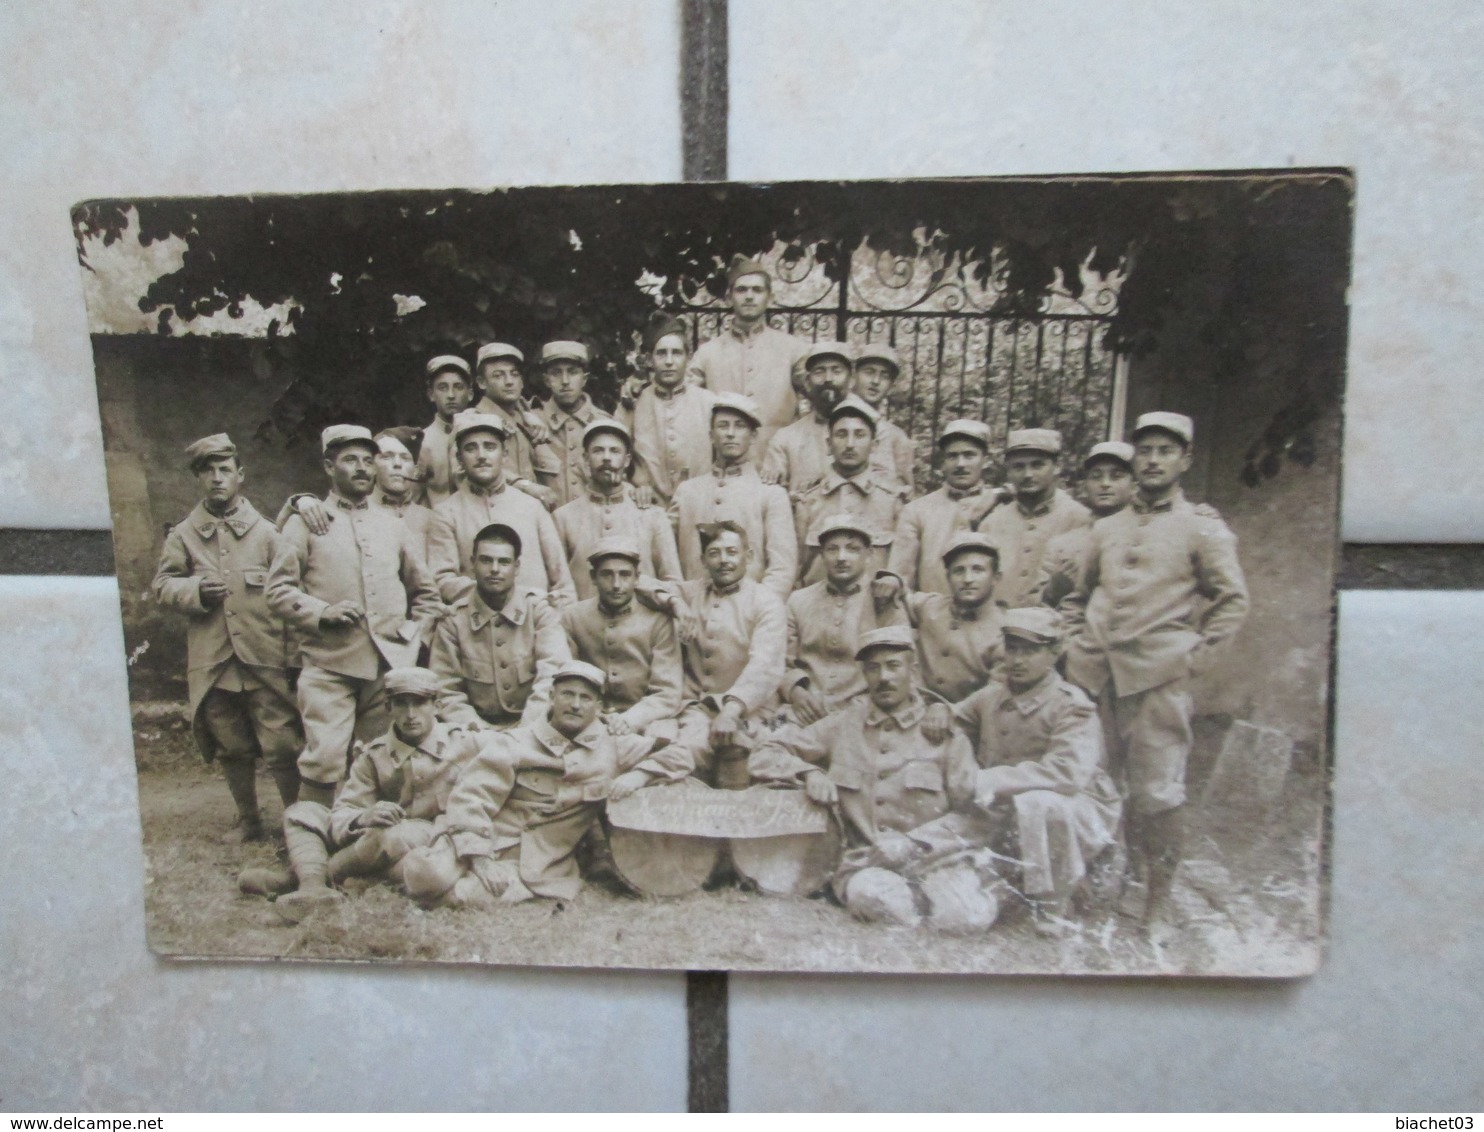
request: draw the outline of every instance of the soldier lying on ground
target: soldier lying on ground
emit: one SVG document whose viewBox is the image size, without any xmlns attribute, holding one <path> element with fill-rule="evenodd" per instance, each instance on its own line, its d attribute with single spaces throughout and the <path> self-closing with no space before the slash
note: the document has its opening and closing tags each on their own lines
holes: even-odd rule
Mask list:
<svg viewBox="0 0 1484 1132">
<path fill-rule="evenodd" d="M 601 670 L 580 661 L 570 661 L 556 672 L 549 717 L 529 726 L 491 735 L 455 790 L 430 844 L 407 855 L 402 872 L 409 895 L 427 906 L 453 906 L 516 902 L 536 896 L 571 899 L 584 884 L 576 860 L 577 845 L 598 821 L 605 801 L 624 797 L 654 781 L 683 779 L 692 768 L 684 748 L 672 745 L 658 748 L 654 737 L 611 734 L 598 718 L 606 681 Z"/>
</svg>

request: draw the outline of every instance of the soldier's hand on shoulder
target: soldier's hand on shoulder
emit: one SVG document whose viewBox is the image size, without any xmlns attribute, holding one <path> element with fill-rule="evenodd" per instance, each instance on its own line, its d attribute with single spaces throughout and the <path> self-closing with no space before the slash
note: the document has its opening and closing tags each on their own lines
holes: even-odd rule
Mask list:
<svg viewBox="0 0 1484 1132">
<path fill-rule="evenodd" d="M 817 770 L 812 770 L 805 775 L 804 782 L 804 787 L 806 795 L 811 801 L 819 805 L 828 806 L 834 805 L 838 799 L 838 791 L 835 785 L 823 771 Z"/>
<path fill-rule="evenodd" d="M 631 795 L 648 784 L 649 778 L 648 774 L 639 770 L 631 770 L 618 776 L 612 783 L 609 795 L 609 801 L 619 801 Z"/>
<path fill-rule="evenodd" d="M 558 498 L 554 490 L 527 479 L 517 480 L 514 486 L 519 490 L 540 502 L 549 511 L 554 510 L 558 502 Z"/>
<path fill-rule="evenodd" d="M 931 703 L 926 707 L 921 726 L 923 736 L 931 743 L 936 745 L 944 743 L 953 734 L 953 716 L 949 708 L 941 703 Z"/>
<path fill-rule="evenodd" d="M 825 703 L 817 693 L 800 683 L 790 690 L 789 701 L 794 710 L 799 723 L 805 726 L 815 723 L 827 714 Z"/>
<path fill-rule="evenodd" d="M 632 497 L 636 505 L 642 509 L 649 509 L 657 506 L 653 488 L 646 484 L 640 485 L 633 485 L 633 492 Z"/>
<path fill-rule="evenodd" d="M 320 498 L 309 495 L 296 497 L 293 510 L 302 518 L 313 535 L 325 535 L 329 530 L 334 517 Z"/>
<path fill-rule="evenodd" d="M 364 619 L 364 613 L 354 601 L 344 600 L 332 604 L 321 614 L 320 623 L 322 627 L 333 628 L 351 626 L 358 624 Z"/>
<path fill-rule="evenodd" d="M 758 473 L 759 477 L 762 482 L 767 485 L 775 485 L 779 483 L 781 478 L 781 474 L 776 468 L 770 467 L 758 467 Z"/>
<path fill-rule="evenodd" d="M 610 735 L 616 736 L 625 736 L 633 733 L 633 728 L 629 721 L 619 714 L 611 714 L 604 717 L 605 722 Z"/>
<path fill-rule="evenodd" d="M 901 579 L 891 575 L 884 575 L 875 577 L 871 583 L 871 592 L 873 600 L 878 603 L 887 604 L 896 600 L 903 588 Z"/>
</svg>

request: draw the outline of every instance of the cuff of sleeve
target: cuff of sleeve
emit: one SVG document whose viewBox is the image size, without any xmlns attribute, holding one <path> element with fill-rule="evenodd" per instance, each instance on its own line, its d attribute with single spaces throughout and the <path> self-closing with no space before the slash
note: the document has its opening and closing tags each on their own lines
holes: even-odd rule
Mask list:
<svg viewBox="0 0 1484 1132">
<path fill-rule="evenodd" d="M 458 858 L 489 857 L 492 852 L 492 847 L 488 838 L 471 832 L 455 832 L 450 836 Z"/>
</svg>

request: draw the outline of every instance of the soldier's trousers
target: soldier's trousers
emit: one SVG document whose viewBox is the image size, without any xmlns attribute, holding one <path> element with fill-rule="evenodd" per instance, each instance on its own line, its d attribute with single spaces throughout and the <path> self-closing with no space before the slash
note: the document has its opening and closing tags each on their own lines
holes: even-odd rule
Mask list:
<svg viewBox="0 0 1484 1132">
<path fill-rule="evenodd" d="M 372 681 L 346 676 L 307 665 L 300 673 L 297 690 L 305 737 L 304 748 L 298 759 L 300 775 L 305 781 L 337 786 L 347 773 L 352 740 L 368 740 L 385 732 L 390 722 L 382 672 Z"/>
<path fill-rule="evenodd" d="M 300 800 L 284 812 L 284 824 L 297 826 L 315 833 L 324 843 L 328 854 L 354 843 L 365 858 L 367 874 L 391 870 L 413 850 L 431 844 L 435 830 L 432 822 L 418 819 L 407 819 L 393 825 L 366 830 L 346 841 L 337 843 L 332 834 L 329 808 L 320 803 Z"/>
<path fill-rule="evenodd" d="M 1108 736 L 1111 768 L 1121 781 L 1129 810 L 1140 815 L 1159 813 L 1182 805 L 1186 801 L 1185 775 L 1193 741 L 1192 721 L 1194 705 L 1187 678 L 1183 677 L 1129 696 L 1117 696 L 1110 680 L 1103 690 L 1104 707 L 1114 726 Z"/>
<path fill-rule="evenodd" d="M 207 692 L 198 709 L 201 723 L 217 750 L 217 757 L 223 761 L 252 760 L 261 752 L 267 766 L 277 768 L 293 766 L 303 741 L 300 716 L 289 690 L 286 674 L 281 670 L 260 671 L 245 665 L 238 665 L 242 691 L 229 691 L 216 686 Z"/>
</svg>

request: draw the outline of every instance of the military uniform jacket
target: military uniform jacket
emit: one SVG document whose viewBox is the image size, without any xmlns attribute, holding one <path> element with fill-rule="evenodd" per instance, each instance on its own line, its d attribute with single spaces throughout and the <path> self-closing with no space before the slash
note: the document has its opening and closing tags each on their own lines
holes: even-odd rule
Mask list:
<svg viewBox="0 0 1484 1132">
<path fill-rule="evenodd" d="M 596 596 L 564 608 L 560 618 L 576 658 L 602 669 L 608 676 L 603 711 L 621 715 L 636 733 L 652 723 L 677 716 L 681 707 L 684 680 L 680 649 L 671 616 L 653 611 L 634 599 L 622 612 L 611 614 Z"/>
<path fill-rule="evenodd" d="M 435 507 L 454 493 L 463 481 L 464 473 L 453 448 L 452 423 L 435 414 L 432 423 L 425 427 L 416 465 L 420 476 L 424 497 L 429 508 Z"/>
<path fill-rule="evenodd" d="M 786 605 L 787 622 L 786 673 L 780 693 L 785 700 L 794 687 L 802 683 L 819 695 L 833 712 L 867 689 L 855 653 L 860 635 L 879 627 L 902 623 L 904 616 L 901 605 L 894 603 L 879 613 L 870 593 L 869 581 L 863 579 L 843 592 L 824 580 L 792 593 Z"/>
<path fill-rule="evenodd" d="M 747 716 L 774 704 L 783 677 L 787 629 L 785 607 L 771 591 L 746 578 L 728 593 L 715 590 L 707 579 L 697 579 L 680 584 L 679 593 L 701 623 L 695 640 L 683 645 L 686 697 L 718 711 L 727 696 L 739 700 Z"/>
<path fill-rule="evenodd" d="M 330 812 L 331 837 L 335 845 L 345 845 L 366 831 L 354 827 L 354 822 L 381 800 L 400 804 L 407 819 L 432 821 L 441 815 L 460 776 L 479 750 L 479 739 L 473 732 L 439 721 L 426 739 L 416 747 L 406 744 L 393 729 L 368 742 L 356 744 L 350 769 Z"/>
<path fill-rule="evenodd" d="M 697 525 L 727 519 L 737 521 L 748 533 L 751 557 L 747 565 L 747 577 L 764 585 L 782 602 L 794 588 L 798 564 L 798 547 L 789 497 L 782 487 L 764 484 L 750 464 L 742 464 L 691 478 L 678 487 L 668 512 L 676 534 L 682 572 L 686 579 L 704 582 L 706 577 Z"/>
<path fill-rule="evenodd" d="M 585 393 L 571 414 L 560 407 L 554 399 L 547 402 L 541 412 L 550 431 L 553 454 L 560 463 L 560 470 L 551 488 L 557 492 L 559 506 L 586 493 L 588 482 L 587 466 L 583 448 L 583 433 L 588 424 L 597 419 L 609 419 L 609 414 L 600 410 Z"/>
<path fill-rule="evenodd" d="M 560 619 L 543 592 L 516 588 L 500 611 L 493 611 L 476 590 L 456 604 L 451 615 L 438 622 L 428 665 L 439 676 L 442 689 L 437 712 L 442 719 L 465 725 L 482 720 L 498 724 L 545 718 L 553 676 L 562 663 L 572 658 Z"/>
<path fill-rule="evenodd" d="M 325 501 L 332 517 L 327 534 L 314 536 L 297 513 L 285 523 L 267 580 L 267 602 L 272 611 L 300 633 L 305 664 L 357 679 L 375 679 L 384 665 L 394 667 L 416 664 L 422 625 L 442 612 L 426 566 L 403 522 L 392 511 L 364 500 L 354 504 L 332 492 Z M 329 606 L 342 600 L 354 601 L 367 615 L 361 624 L 322 629 L 319 618 Z"/>
<path fill-rule="evenodd" d="M 829 425 L 827 421 L 819 421 L 812 413 L 779 429 L 769 441 L 760 468 L 776 476 L 778 483 L 786 488 L 792 498 L 797 499 L 809 488 L 832 473 L 832 458 L 828 447 Z M 872 450 L 869 466 L 884 484 L 894 484 L 900 480 L 890 455 L 882 446 L 879 432 Z"/>
<path fill-rule="evenodd" d="M 400 500 L 390 497 L 379 487 L 373 491 L 372 497 L 373 503 L 386 509 L 399 517 L 406 527 L 416 551 L 427 561 L 429 537 L 433 518 L 432 510 L 423 504 L 407 500 Z"/>
<path fill-rule="evenodd" d="M 1054 537 L 1047 542 L 1038 575 L 1035 593 L 1038 602 L 1056 609 L 1076 587 L 1084 555 L 1091 533 L 1091 526 L 1077 528 Z"/>
<path fill-rule="evenodd" d="M 664 511 L 656 507 L 640 508 L 632 499 L 632 488 L 625 484 L 612 496 L 604 496 L 591 489 L 557 509 L 553 516 L 567 559 L 569 571 L 579 599 L 593 598 L 595 592 L 587 556 L 598 540 L 622 535 L 633 539 L 640 552 L 639 572 L 659 580 L 679 582 L 682 578 L 674 534 Z"/>
<path fill-rule="evenodd" d="M 633 483 L 650 487 L 662 504 L 669 504 L 680 482 L 710 470 L 713 457 L 710 437 L 711 409 L 714 398 L 709 390 L 684 381 L 673 393 L 666 393 L 653 384 L 641 391 L 632 409 L 624 415 L 632 434 L 634 453 Z"/>
<path fill-rule="evenodd" d="M 672 745 L 651 754 L 655 739 L 636 735 L 614 737 L 597 721 L 569 741 L 544 718 L 524 727 L 486 736 L 484 745 L 451 795 L 442 824 L 460 858 L 486 858 L 519 847 L 520 877 L 536 895 L 571 899 L 582 887 L 574 855 L 578 843 L 596 819 L 616 777 L 634 768 L 656 778 L 678 781 L 694 769 L 684 747 Z"/>
<path fill-rule="evenodd" d="M 958 492 L 945 486 L 905 504 L 901 511 L 888 557 L 888 569 L 902 578 L 907 589 L 938 593 L 948 597 L 951 593 L 941 556 L 951 537 L 957 532 L 974 529 L 969 516 L 982 504 L 986 487 L 980 485 L 968 492 Z"/>
<path fill-rule="evenodd" d="M 534 445 L 521 417 L 508 411 L 486 394 L 478 403 L 475 411 L 496 416 L 504 422 L 507 430 L 503 471 L 508 480 L 527 480 L 539 484 L 559 476 L 561 472 L 560 460 L 549 441 Z"/>
<path fill-rule="evenodd" d="M 882 414 L 877 427 L 877 438 L 872 460 L 887 469 L 909 490 L 909 495 L 915 492 L 915 444 L 907 432 L 886 417 L 884 404 L 878 411 Z"/>
<path fill-rule="evenodd" d="M 721 334 L 700 346 L 690 360 L 687 370 L 687 379 L 716 393 L 744 393 L 754 398 L 764 420 L 756 440 L 756 451 L 762 452 L 775 431 L 794 420 L 798 412 L 798 389 L 802 387 L 803 372 L 802 359 L 813 344 L 764 323 L 745 333 L 733 320 Z"/>
<path fill-rule="evenodd" d="M 755 779 L 799 785 L 810 770 L 824 770 L 837 788 L 849 846 L 874 844 L 881 830 L 907 832 L 973 800 L 976 766 L 967 737 L 956 732 L 941 744 L 932 744 L 921 734 L 924 701 L 916 695 L 895 713 L 885 713 L 864 696 L 808 727 L 782 730 L 758 746 L 750 756 L 749 769 Z"/>
<path fill-rule="evenodd" d="M 1058 487 L 1047 502 L 1027 511 L 1018 501 L 996 507 L 979 525 L 980 532 L 985 534 L 999 547 L 1001 580 L 996 588 L 995 598 L 1009 609 L 1038 604 L 1037 585 L 1043 553 L 1049 540 L 1070 530 L 1090 525 L 1092 518 L 1090 511 Z"/>
<path fill-rule="evenodd" d="M 556 526 L 543 504 L 502 480 L 486 492 L 467 483 L 435 509 L 429 536 L 429 562 L 442 599 L 450 604 L 470 594 L 475 586 L 472 567 L 473 541 L 479 531 L 493 522 L 508 525 L 520 536 L 522 547 L 517 587 L 549 592 L 558 603 L 575 600 L 575 591 Z"/>
<path fill-rule="evenodd" d="M 1003 656 L 1002 620 L 999 608 L 991 599 L 976 609 L 960 609 L 952 599 L 936 593 L 907 593 L 903 599 L 909 622 L 917 630 L 922 677 L 927 689 L 950 702 L 956 702 L 982 686 L 995 674 Z"/>
<path fill-rule="evenodd" d="M 818 540 L 812 537 L 812 528 L 818 520 L 838 514 L 850 515 L 862 521 L 873 533 L 873 550 L 866 567 L 869 575 L 886 566 L 889 560 L 889 550 L 908 489 L 893 479 L 884 477 L 873 467 L 854 477 L 843 476 L 831 467 L 823 477 L 795 497 L 796 534 L 804 556 L 812 559 L 802 580 L 807 583 L 819 582 L 824 576 L 823 564 L 815 553 L 819 548 Z"/>
<path fill-rule="evenodd" d="M 1072 627 L 1067 658 L 1067 674 L 1078 683 L 1096 693 L 1111 675 L 1118 696 L 1128 696 L 1204 670 L 1207 653 L 1236 633 L 1250 605 L 1234 534 L 1209 506 L 1191 504 L 1177 488 L 1171 497 L 1152 507 L 1138 498 L 1128 507 L 1093 524 L 1076 590 L 1062 603 Z"/>
<path fill-rule="evenodd" d="M 1034 790 L 1049 790 L 1063 795 L 1086 794 L 1116 812 L 1120 797 L 1105 768 L 1103 733 L 1095 705 L 1082 690 L 1051 671 L 1034 686 L 1017 694 L 997 679 L 953 707 L 955 719 L 973 743 L 981 772 L 978 779 L 979 793 L 1013 794 Z"/>
</svg>

